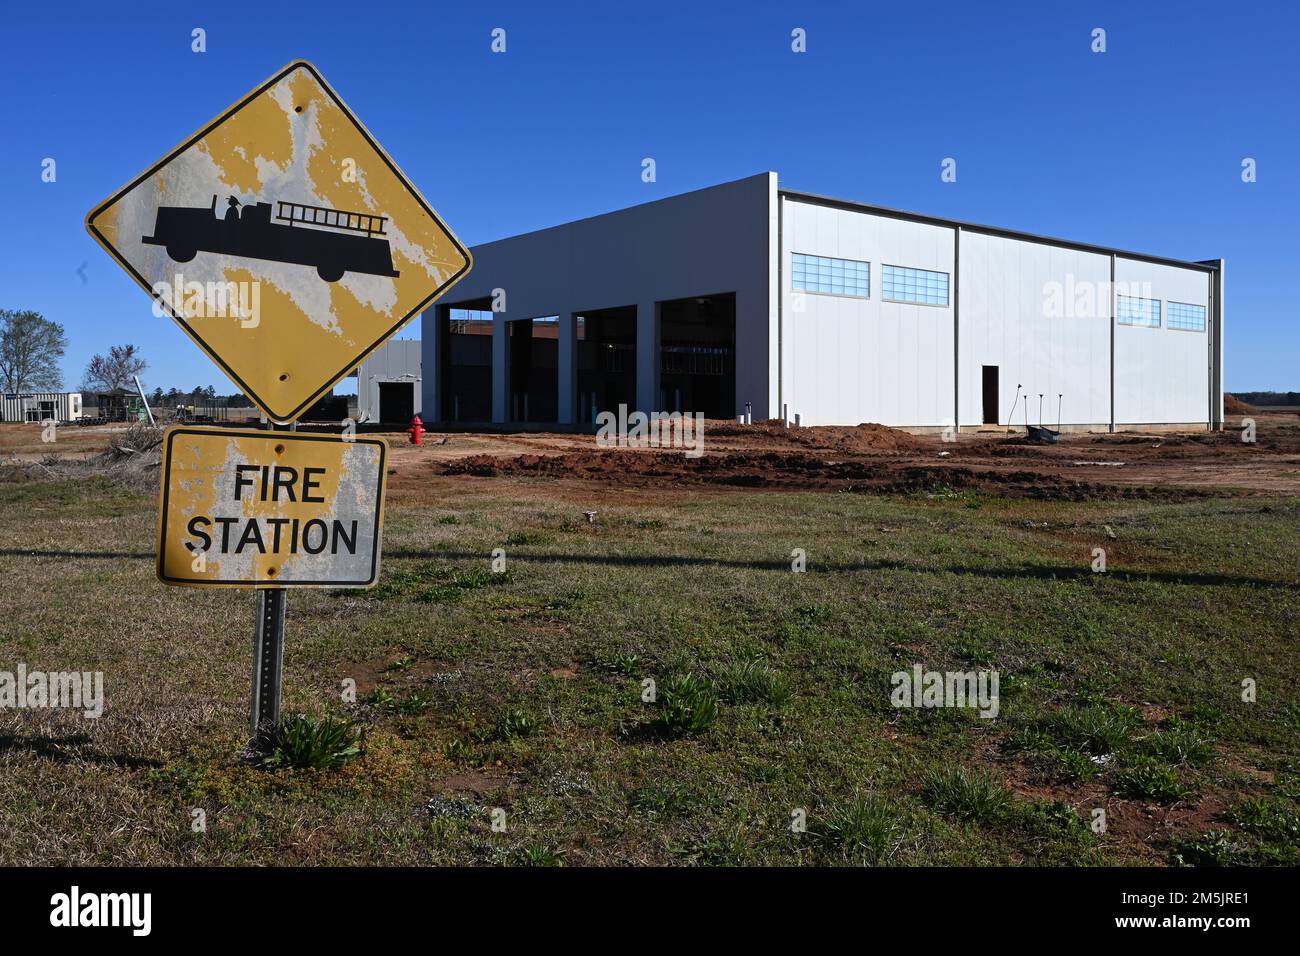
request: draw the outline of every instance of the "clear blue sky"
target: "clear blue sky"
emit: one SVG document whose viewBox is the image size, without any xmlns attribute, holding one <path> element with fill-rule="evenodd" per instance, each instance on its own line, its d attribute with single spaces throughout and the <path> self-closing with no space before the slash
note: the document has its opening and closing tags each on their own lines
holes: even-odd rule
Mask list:
<svg viewBox="0 0 1300 956">
<path fill-rule="evenodd" d="M 465 242 L 478 243 L 773 169 L 788 187 L 1179 258 L 1227 258 L 1227 385 L 1229 389 L 1300 388 L 1300 94 L 1295 3 L 889 3 L 411 4 L 307 3 L 8 4 L 0 18 L 0 176 L 5 182 L 0 307 L 35 309 L 64 324 L 70 337 L 65 384 L 75 386 L 90 355 L 115 343 L 136 342 L 148 358 L 147 387 L 233 386 L 170 320 L 152 317 L 149 298 L 91 241 L 82 224 L 87 211 L 289 60 L 312 60 Z M 1258 183 L 1240 182 L 1242 157 L 1258 160 Z M 957 158 L 958 182 L 940 182 L 939 162 Z M 1093 27 L 1107 29 L 1107 53 L 1089 52 Z M 807 29 L 808 53 L 791 53 L 790 31 Z M 490 31 L 507 29 L 507 54 L 490 52 Z M 207 30 L 207 53 L 190 52 L 192 28 Z M 657 183 L 641 182 L 641 159 L 657 160 Z M 57 183 L 40 181 L 44 157 L 57 159 Z"/>
</svg>

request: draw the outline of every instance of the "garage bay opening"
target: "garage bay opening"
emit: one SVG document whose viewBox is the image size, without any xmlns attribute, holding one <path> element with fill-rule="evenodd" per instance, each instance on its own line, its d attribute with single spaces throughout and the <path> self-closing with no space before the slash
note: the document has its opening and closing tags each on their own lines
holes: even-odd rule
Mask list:
<svg viewBox="0 0 1300 956">
<path fill-rule="evenodd" d="M 441 386 L 441 419 L 450 422 L 490 422 L 492 418 L 492 337 L 493 327 L 490 297 L 458 304 L 439 307 L 440 360 L 439 379 Z"/>
<path fill-rule="evenodd" d="M 703 413 L 705 417 L 731 419 L 737 414 L 735 392 L 735 294 L 723 294 L 666 301 L 659 304 L 660 334 L 660 383 L 659 408 L 668 411 Z"/>
<path fill-rule="evenodd" d="M 558 418 L 558 315 L 508 321 L 509 420 L 518 423 L 555 423 Z"/>
<path fill-rule="evenodd" d="M 636 332 L 637 310 L 634 305 L 578 313 L 575 317 L 577 402 L 576 407 L 576 423 L 595 428 L 597 415 L 602 411 L 616 411 L 621 403 L 636 408 Z"/>
</svg>

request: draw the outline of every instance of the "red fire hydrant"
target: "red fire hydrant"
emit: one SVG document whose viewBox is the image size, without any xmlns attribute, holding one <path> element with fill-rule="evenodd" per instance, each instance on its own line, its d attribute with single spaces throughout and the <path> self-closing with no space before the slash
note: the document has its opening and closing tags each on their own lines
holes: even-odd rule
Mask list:
<svg viewBox="0 0 1300 956">
<path fill-rule="evenodd" d="M 408 430 L 411 444 L 418 445 L 422 445 L 422 436 L 425 430 L 420 417 L 417 415 L 413 417 L 412 422 Z"/>
</svg>

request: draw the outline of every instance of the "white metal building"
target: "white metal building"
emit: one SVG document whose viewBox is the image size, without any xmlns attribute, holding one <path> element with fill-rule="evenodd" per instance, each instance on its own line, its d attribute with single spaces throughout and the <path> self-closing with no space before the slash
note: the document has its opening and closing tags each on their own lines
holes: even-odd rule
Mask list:
<svg viewBox="0 0 1300 956">
<path fill-rule="evenodd" d="M 423 402 L 427 421 L 585 425 L 622 402 L 642 411 L 703 412 L 710 417 L 733 417 L 750 405 L 754 419 L 798 416 L 804 424 L 880 423 L 912 429 L 971 428 L 1023 419 L 1027 395 L 1029 423 L 1046 422 L 1080 429 L 1149 426 L 1219 427 L 1222 423 L 1223 261 L 1182 261 L 915 214 L 784 189 L 770 173 L 475 247 L 472 272 L 423 317 Z"/>
<path fill-rule="evenodd" d="M 413 339 L 393 339 L 371 353 L 357 369 L 357 421 L 409 424 L 413 416 L 421 412 L 422 385 L 421 374 L 421 342 Z"/>
</svg>

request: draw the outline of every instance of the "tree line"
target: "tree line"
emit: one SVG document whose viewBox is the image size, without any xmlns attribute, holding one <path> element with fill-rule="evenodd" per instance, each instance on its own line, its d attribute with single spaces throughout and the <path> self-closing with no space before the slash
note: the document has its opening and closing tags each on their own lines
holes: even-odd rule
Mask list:
<svg viewBox="0 0 1300 956">
<path fill-rule="evenodd" d="M 68 348 L 68 340 L 63 326 L 32 310 L 0 309 L 0 390 L 8 394 L 62 391 L 64 383 L 60 364 Z M 93 355 L 83 372 L 80 388 L 82 392 L 111 392 L 122 388 L 134 390 L 136 378 L 149 367 L 135 344 L 112 345 L 106 353 Z M 211 385 L 198 387 L 188 392 L 173 388 L 166 391 L 155 387 L 150 403 L 223 405 L 237 396 L 218 395 Z"/>
</svg>

